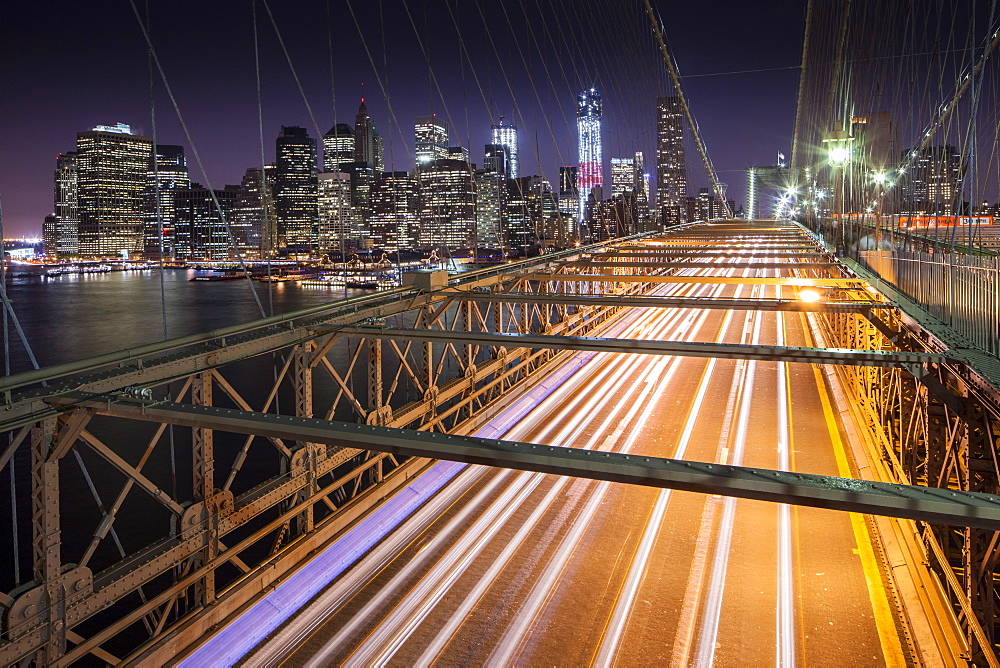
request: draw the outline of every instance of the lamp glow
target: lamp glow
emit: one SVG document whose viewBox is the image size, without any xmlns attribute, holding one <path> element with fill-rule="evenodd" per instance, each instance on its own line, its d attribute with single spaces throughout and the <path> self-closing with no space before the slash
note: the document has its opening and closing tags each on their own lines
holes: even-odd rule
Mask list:
<svg viewBox="0 0 1000 668">
<path fill-rule="evenodd" d="M 798 294 L 799 299 L 804 302 L 809 303 L 813 303 L 818 301 L 822 298 L 818 291 L 810 289 L 804 289 L 806 290 L 801 290 Z"/>
<path fill-rule="evenodd" d="M 845 146 L 835 146 L 830 148 L 829 153 L 829 160 L 832 165 L 841 165 L 847 162 L 850 156 L 850 150 Z"/>
</svg>

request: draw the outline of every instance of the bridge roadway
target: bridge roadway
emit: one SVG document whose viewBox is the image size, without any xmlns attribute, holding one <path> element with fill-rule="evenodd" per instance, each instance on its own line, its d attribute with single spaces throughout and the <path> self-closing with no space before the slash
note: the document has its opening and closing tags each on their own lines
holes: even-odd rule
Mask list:
<svg viewBox="0 0 1000 668">
<path fill-rule="evenodd" d="M 247 665 L 481 665 L 582 665 L 586 664 L 755 665 L 903 665 L 903 645 L 863 517 L 846 513 L 471 466 L 246 658 Z M 844 476 L 850 476 L 843 440 L 820 369 L 811 365 L 780 362 L 604 354 L 595 355 L 504 436 L 509 439 Z M 808 313 L 669 308 L 630 310 L 612 326 L 616 337 L 806 346 L 814 344 Z M 664 284 L 656 293 L 678 297 L 793 298 L 797 287 L 736 284 Z M 786 269 L 726 269 L 726 257 L 706 259 L 712 269 L 683 269 L 683 275 L 790 276 Z"/>
</svg>

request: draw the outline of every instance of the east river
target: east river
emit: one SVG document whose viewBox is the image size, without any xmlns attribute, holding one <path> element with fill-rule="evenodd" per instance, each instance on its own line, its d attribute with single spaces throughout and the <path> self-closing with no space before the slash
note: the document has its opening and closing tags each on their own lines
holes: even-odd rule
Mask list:
<svg viewBox="0 0 1000 668">
<path fill-rule="evenodd" d="M 164 340 L 164 310 L 160 304 L 165 303 L 167 339 L 249 321 L 263 317 L 246 281 L 190 282 L 197 273 L 192 270 L 167 269 L 162 273 L 163 298 L 161 302 L 161 273 L 155 269 L 97 274 L 65 275 L 49 278 L 8 277 L 7 291 L 34 354 L 42 367 L 82 359 L 96 355 Z M 311 287 L 288 282 L 270 284 L 254 281 L 253 285 L 266 314 L 287 312 L 361 293 L 343 288 Z M 12 322 L 9 328 L 13 373 L 32 369 Z M 23 273 L 15 266 L 11 274 Z"/>
</svg>

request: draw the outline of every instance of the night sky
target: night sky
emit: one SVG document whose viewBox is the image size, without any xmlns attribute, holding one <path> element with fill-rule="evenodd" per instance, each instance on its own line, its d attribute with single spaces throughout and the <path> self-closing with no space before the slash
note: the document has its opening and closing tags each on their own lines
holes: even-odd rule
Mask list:
<svg viewBox="0 0 1000 668">
<path fill-rule="evenodd" d="M 519 125 L 521 175 L 540 173 L 557 185 L 559 165 L 575 163 L 575 102 L 578 91 L 594 85 L 604 94 L 605 182 L 610 183 L 609 159 L 644 151 L 647 171 L 654 174 L 655 96 L 670 93 L 664 67 L 639 0 L 565 3 L 554 0 L 442 0 L 438 2 L 350 0 L 268 1 L 315 117 L 313 124 L 262 1 L 257 3 L 265 160 L 274 159 L 274 139 L 282 125 L 301 125 L 313 136 L 327 131 L 334 121 L 352 123 L 362 95 L 384 140 L 387 169 L 412 170 L 413 119 L 433 112 L 452 121 L 452 143 L 470 147 L 472 161 L 480 165 L 491 122 L 502 114 Z M 58 153 L 75 149 L 76 133 L 99 124 L 129 123 L 137 133 L 152 134 L 147 52 L 141 30 L 129 2 L 51 4 L 18 0 L 5 3 L 0 29 L 0 187 L 5 237 L 40 236 L 42 218 L 52 211 L 52 173 Z M 777 150 L 789 155 L 806 1 L 742 2 L 677 2 L 653 1 L 684 79 L 683 84 L 718 173 L 739 205 L 744 199 L 744 167 L 775 162 Z M 183 144 L 193 180 L 217 187 L 238 182 L 246 168 L 261 163 L 251 2 L 190 2 L 150 3 L 151 38 L 208 175 L 203 176 L 158 74 L 155 81 L 156 136 L 160 144 Z M 691 144 L 688 148 L 689 190 L 709 185 Z"/>
</svg>

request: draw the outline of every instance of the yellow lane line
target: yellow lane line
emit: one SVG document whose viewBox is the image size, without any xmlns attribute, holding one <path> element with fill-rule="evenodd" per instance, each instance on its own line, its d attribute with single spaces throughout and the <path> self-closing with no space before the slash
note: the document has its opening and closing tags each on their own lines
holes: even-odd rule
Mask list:
<svg viewBox="0 0 1000 668">
<path fill-rule="evenodd" d="M 903 650 L 896 630 L 893 616 L 863 515 L 856 513 L 848 513 L 857 544 L 867 585 L 876 625 L 886 665 L 892 668 L 906 666 Z M 834 450 L 839 476 L 848 478 L 852 476 L 844 446 L 819 366 L 814 364 L 813 368 L 826 421 Z"/>
</svg>

